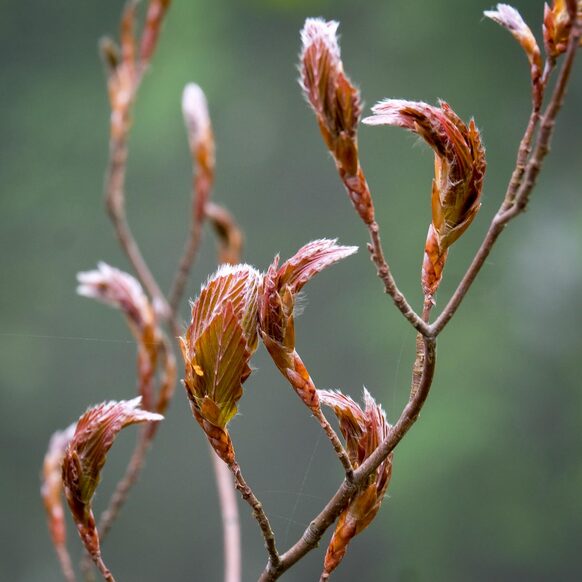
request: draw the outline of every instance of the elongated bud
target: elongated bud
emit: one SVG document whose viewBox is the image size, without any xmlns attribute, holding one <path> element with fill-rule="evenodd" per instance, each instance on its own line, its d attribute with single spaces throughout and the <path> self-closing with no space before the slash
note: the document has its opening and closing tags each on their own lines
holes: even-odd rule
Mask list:
<svg viewBox="0 0 582 582">
<path fill-rule="evenodd" d="M 63 487 L 62 474 L 62 465 L 66 448 L 73 436 L 76 428 L 76 422 L 64 430 L 55 432 L 52 436 L 43 462 L 42 475 L 41 495 L 47 516 L 47 522 L 52 542 L 59 557 L 63 571 L 67 580 L 74 580 L 74 574 L 70 558 L 66 548 L 66 526 L 64 510 L 62 500 Z"/>
<path fill-rule="evenodd" d="M 357 251 L 357 247 L 338 246 L 335 240 L 321 239 L 309 243 L 303 247 L 291 258 L 279 266 L 279 257 L 275 258 L 264 277 L 259 296 L 259 327 L 262 339 L 277 367 L 306 405 L 314 409 L 320 408 L 316 389 L 301 359 L 295 350 L 294 311 L 296 297 L 305 284 L 325 268 Z"/>
<path fill-rule="evenodd" d="M 347 453 L 354 468 L 360 466 L 373 452 L 386 437 L 391 427 L 386 420 L 385 414 L 381 406 L 377 404 L 367 390 L 364 390 L 365 409 L 364 410 L 348 396 L 332 391 L 319 391 L 321 402 L 332 409 L 337 416 L 342 434 L 346 442 Z M 322 580 L 327 579 L 332 571 L 339 565 L 347 550 L 348 545 L 352 538 L 360 533 L 373 521 L 379 510 L 391 477 L 393 454 L 391 453 L 372 474 L 365 486 L 352 497 L 348 506 L 339 516 L 336 527 L 325 556 Z"/>
<path fill-rule="evenodd" d="M 435 176 L 432 187 L 432 220 L 427 237 L 422 275 L 422 285 L 426 297 L 432 300 L 440 283 L 449 247 L 461 236 L 473 220 L 480 207 L 481 190 L 486 166 L 484 152 L 479 133 L 472 119 L 468 126 L 452 111 L 447 103 L 441 101 L 438 108 L 422 102 L 389 99 L 379 103 L 372 108 L 374 115 L 363 120 L 370 125 L 391 125 L 404 128 L 421 136 L 435 152 Z"/>
<path fill-rule="evenodd" d="M 196 83 L 189 83 L 184 89 L 182 99 L 182 109 L 195 171 L 195 191 L 196 195 L 195 208 L 195 216 L 198 221 L 202 220 L 205 214 L 205 209 L 214 180 L 215 160 L 215 149 L 214 138 L 206 98 L 201 88 Z"/>
<path fill-rule="evenodd" d="M 185 86 L 182 96 L 182 109 L 189 142 L 192 150 L 195 151 L 204 143 L 211 139 L 212 130 L 206 97 L 200 86 L 195 83 L 190 83 Z"/>
<path fill-rule="evenodd" d="M 324 142 L 334 158 L 340 176 L 345 185 L 353 205 L 364 222 L 369 225 L 374 219 L 374 210 L 371 195 L 359 163 L 357 140 L 357 128 L 361 112 L 361 102 L 359 92 L 344 73 L 337 36 L 338 23 L 334 21 L 327 22 L 321 19 L 308 18 L 301 33 L 302 47 L 300 58 L 300 82 L 306 98 L 315 113 Z"/>
<path fill-rule="evenodd" d="M 530 63 L 532 83 L 537 84 L 540 78 L 542 71 L 542 62 L 540 50 L 536 40 L 530 28 L 524 21 L 520 14 L 516 9 L 509 5 L 500 3 L 496 5 L 496 10 L 484 11 L 484 15 L 508 30 L 518 42 L 525 52 Z"/>
<path fill-rule="evenodd" d="M 237 405 L 242 395 L 242 385 L 251 373 L 249 362 L 258 342 L 256 325 L 258 288 L 261 276 L 256 270 L 248 265 L 229 266 L 224 264 L 209 280 L 192 306 L 192 321 L 181 341 L 182 352 L 185 363 L 185 374 L 184 383 L 194 416 L 201 426 L 218 455 L 228 464 L 234 463 L 234 450 L 226 427 L 237 411 Z"/>
<path fill-rule="evenodd" d="M 139 409 L 141 396 L 129 401 L 109 402 L 90 408 L 77 422 L 75 432 L 65 451 L 62 466 L 62 476 L 66 498 L 80 536 L 88 552 L 97 564 L 100 560 L 100 547 L 99 538 L 92 509 L 92 500 L 100 480 L 101 472 L 106 461 L 106 456 L 120 430 L 132 424 L 147 422 L 157 422 L 163 419 L 161 415 Z"/>
</svg>

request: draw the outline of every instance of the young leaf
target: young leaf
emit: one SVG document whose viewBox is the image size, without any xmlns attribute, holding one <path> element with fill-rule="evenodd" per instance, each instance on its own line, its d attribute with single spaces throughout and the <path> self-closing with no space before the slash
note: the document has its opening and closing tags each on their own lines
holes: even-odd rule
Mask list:
<svg viewBox="0 0 582 582">
<path fill-rule="evenodd" d="M 141 396 L 129 401 L 109 402 L 90 408 L 77 422 L 74 434 L 65 450 L 62 465 L 62 476 L 66 498 L 80 536 L 88 552 L 96 563 L 101 560 L 99 538 L 92 509 L 92 500 L 101 477 L 101 472 L 106 461 L 106 456 L 120 430 L 132 424 L 147 422 L 157 422 L 163 419 L 163 416 L 140 409 Z"/>
<path fill-rule="evenodd" d="M 344 73 L 337 36 L 338 23 L 334 21 L 327 22 L 321 19 L 308 18 L 301 33 L 302 47 L 300 58 L 300 83 L 306 98 L 315 113 L 324 142 L 335 160 L 338 171 L 354 207 L 364 222 L 369 225 L 374 221 L 374 208 L 369 189 L 359 163 L 357 139 L 357 130 L 362 108 L 359 92 Z"/>
<path fill-rule="evenodd" d="M 348 396 L 332 391 L 319 391 L 320 400 L 324 404 L 332 408 L 338 419 L 351 463 L 355 468 L 361 465 L 387 436 L 390 426 L 386 420 L 385 414 L 381 406 L 377 404 L 367 390 L 364 390 L 365 409 L 364 410 Z M 393 455 L 392 452 L 370 477 L 365 487 L 357 492 L 352 498 L 347 508 L 340 514 L 336 527 L 325 556 L 322 580 L 327 579 L 332 571 L 337 567 L 345 555 L 349 543 L 353 537 L 360 533 L 373 521 L 379 510 L 391 477 Z"/>
<path fill-rule="evenodd" d="M 301 359 L 295 350 L 294 311 L 296 297 L 305 284 L 325 268 L 356 252 L 358 247 L 347 247 L 337 245 L 335 240 L 321 239 L 309 243 L 303 247 L 292 257 L 279 267 L 279 257 L 276 257 L 265 275 L 260 289 L 258 314 L 261 337 L 275 364 L 307 406 L 314 409 L 319 409 L 319 403 L 315 387 Z"/>
<path fill-rule="evenodd" d="M 236 413 L 238 402 L 242 396 L 242 385 L 251 373 L 249 361 L 257 346 L 257 325 L 256 320 L 260 274 L 253 268 L 247 265 L 228 266 L 224 265 L 209 280 L 192 306 L 192 320 L 181 343 L 185 367 L 184 383 L 194 416 L 201 426 L 218 455 L 229 465 L 234 461 L 234 452 L 226 426 Z"/>
<path fill-rule="evenodd" d="M 472 222 L 480 207 L 481 192 L 486 165 L 480 135 L 472 119 L 467 126 L 453 111 L 447 103 L 441 101 L 438 108 L 422 102 L 388 99 L 372 107 L 373 115 L 362 121 L 370 125 L 390 125 L 404 128 L 419 135 L 435 151 L 435 176 L 432 187 L 432 220 L 427 237 L 423 266 L 422 283 L 425 296 L 432 300 L 440 283 L 449 247 L 459 238 Z"/>
</svg>

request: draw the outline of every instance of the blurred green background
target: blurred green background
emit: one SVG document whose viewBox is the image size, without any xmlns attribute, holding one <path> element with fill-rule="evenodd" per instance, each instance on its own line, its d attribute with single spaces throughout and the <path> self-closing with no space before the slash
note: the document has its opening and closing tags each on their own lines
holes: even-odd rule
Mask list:
<svg viewBox="0 0 582 582">
<path fill-rule="evenodd" d="M 502 198 L 530 106 L 526 58 L 511 36 L 481 16 L 488 2 L 452 0 L 410 2 L 326 0 L 174 0 L 154 62 L 137 101 L 128 175 L 128 215 L 143 251 L 164 288 L 169 286 L 186 233 L 191 168 L 179 104 L 184 83 L 195 80 L 207 91 L 217 139 L 218 174 L 214 198 L 234 212 L 246 235 L 245 260 L 264 269 L 277 251 L 287 257 L 306 241 L 325 236 L 362 247 L 360 252 L 310 283 L 305 313 L 297 322 L 298 348 L 319 387 L 340 388 L 358 399 L 365 384 L 395 420 L 407 399 L 415 336 L 383 292 L 365 251 L 366 233 L 350 206 L 296 82 L 299 29 L 307 15 L 340 19 L 344 62 L 369 107 L 381 98 L 446 99 L 466 119 L 474 114 L 487 146 L 488 167 L 482 209 L 470 230 L 452 250 L 438 300 L 442 307 L 468 264 Z M 392 483 L 378 519 L 352 545 L 334 580 L 446 581 L 487 580 L 578 580 L 582 569 L 582 440 L 581 339 L 582 247 L 582 63 L 578 62 L 552 149 L 529 211 L 507 229 L 456 317 L 441 338 L 436 379 L 423 416 L 396 452 Z M 0 580 L 46 582 L 61 580 L 38 493 L 40 465 L 51 433 L 75 420 L 90 403 L 133 396 L 135 346 L 118 312 L 75 295 L 75 275 L 102 260 L 128 269 L 102 207 L 102 185 L 107 153 L 108 105 L 96 44 L 102 34 L 116 34 L 122 2 L 3 2 L 0 23 L 1 96 L 0 301 L 0 437 L 2 442 Z M 120 581 L 221 581 L 222 544 L 216 495 L 205 441 L 179 387 L 141 479 L 104 547 L 104 557 Z M 282 549 L 293 543 L 336 488 L 342 473 L 327 441 L 260 349 L 232 431 L 241 465 L 272 520 Z M 420 303 L 419 270 L 428 221 L 432 152 L 398 129 L 361 127 L 361 156 L 376 202 L 386 252 L 400 285 L 417 307 Z M 261 539 L 246 507 L 242 506 L 244 581 L 256 579 L 266 560 Z M 102 509 L 132 450 L 136 429 L 123 433 L 111 453 L 95 508 Z M 209 231 L 187 290 L 192 297 L 215 266 L 214 239 Z M 317 580 L 325 544 L 282 578 L 289 581 Z M 536 32 L 541 27 L 542 1 L 515 2 Z M 74 557 L 80 555 L 80 543 L 72 528 L 68 537 Z"/>
</svg>

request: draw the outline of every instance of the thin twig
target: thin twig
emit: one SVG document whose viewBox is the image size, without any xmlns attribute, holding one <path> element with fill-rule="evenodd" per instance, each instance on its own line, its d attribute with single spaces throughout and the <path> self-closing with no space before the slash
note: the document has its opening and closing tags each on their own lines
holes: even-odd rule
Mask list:
<svg viewBox="0 0 582 582">
<path fill-rule="evenodd" d="M 431 338 L 424 338 L 426 356 L 422 379 L 417 393 L 414 399 L 407 404 L 396 423 L 391 429 L 387 437 L 364 463 L 354 471 L 354 477 L 351 482 L 344 480 L 334 495 L 322 511 L 310 524 L 301 537 L 291 548 L 281 555 L 278 567 L 269 562 L 259 578 L 259 582 L 272 582 L 277 579 L 310 551 L 316 547 L 326 530 L 330 527 L 347 505 L 354 494 L 385 459 L 398 444 L 417 419 L 429 393 L 434 374 L 436 359 L 436 341 Z"/>
<path fill-rule="evenodd" d="M 269 557 L 269 564 L 275 567 L 279 564 L 280 557 L 276 547 L 275 536 L 267 516 L 260 502 L 256 497 L 244 479 L 242 475 L 240 467 L 236 461 L 228 466 L 234 476 L 236 488 L 240 491 L 242 497 L 252 508 L 254 517 L 258 523 L 264 538 L 266 547 Z"/>
<path fill-rule="evenodd" d="M 94 557 L 94 561 L 96 565 L 103 577 L 106 582 L 115 582 L 115 579 L 100 555 Z"/>
<path fill-rule="evenodd" d="M 175 314 L 181 301 L 191 268 L 195 260 L 200 244 L 202 229 L 202 220 L 198 220 L 192 216 L 189 232 L 173 283 L 169 295 L 169 303 L 171 311 Z"/>
<path fill-rule="evenodd" d="M 224 577 L 224 582 L 240 582 L 242 574 L 241 569 L 241 549 L 239 516 L 235 489 L 232 485 L 231 475 L 228 466 L 218 457 L 213 448 L 209 445 L 217 487 L 217 491 L 219 496 L 223 533 Z"/>
<path fill-rule="evenodd" d="M 398 288 L 389 266 L 385 258 L 381 242 L 379 226 L 375 220 L 365 226 L 367 226 L 371 242 L 367 245 L 371 258 L 377 269 L 377 274 L 380 279 L 384 283 L 385 291 L 392 299 L 394 303 L 399 310 L 415 329 L 424 336 L 430 335 L 429 327 L 409 304 L 406 298 Z"/>
<path fill-rule="evenodd" d="M 534 150 L 527 164 L 519 187 L 515 193 L 513 205 L 505 209 L 505 201 L 493 219 L 484 239 L 471 264 L 450 300 L 437 319 L 429 328 L 429 334 L 435 338 L 444 328 L 455 313 L 482 267 L 490 253 L 497 239 L 509 221 L 525 210 L 530 195 L 549 149 L 557 115 L 560 110 L 567 87 L 580 38 L 582 34 L 582 22 L 578 21 L 574 26 L 570 38 L 568 47 L 554 91 L 541 119 L 540 129 Z M 511 183 L 508 192 L 511 192 Z M 529 128 L 525 130 L 527 135 Z"/>
<path fill-rule="evenodd" d="M 127 142 L 127 134 L 119 138 L 112 138 L 110 144 L 110 156 L 105 185 L 105 191 L 106 207 L 118 240 L 133 268 L 137 277 L 152 298 L 156 309 L 162 317 L 169 317 L 169 308 L 164 295 L 157 283 L 141 253 L 138 245 L 132 233 L 126 218 L 124 189 L 126 165 L 128 153 Z"/>
<path fill-rule="evenodd" d="M 71 558 L 66 545 L 56 545 L 55 548 L 62 572 L 66 582 L 76 582 L 76 578 L 74 570 L 72 564 Z"/>
<path fill-rule="evenodd" d="M 118 109 L 112 112 L 112 133 L 110 141 L 110 155 L 105 184 L 105 197 L 107 210 L 120 244 L 141 283 L 151 297 L 157 313 L 162 319 L 169 318 L 169 324 L 176 336 L 182 335 L 175 312 L 184 288 L 174 293 L 175 309 L 171 310 L 165 297 L 142 255 L 127 221 L 125 210 L 125 181 L 128 152 L 128 137 L 131 126 L 131 114 L 142 78 L 156 46 L 163 17 L 169 5 L 169 0 L 161 0 L 157 2 L 150 2 L 140 52 L 142 62 L 135 66 L 134 5 L 129 5 L 122 18 L 122 30 L 123 68 L 110 70 L 110 84 L 114 79 L 111 75 L 120 74 L 118 81 L 123 85 L 121 89 L 129 90 L 127 101 L 124 92 L 118 90 Z M 217 488 L 225 529 L 225 582 L 240 582 L 240 539 L 236 499 L 228 471 L 216 469 Z M 151 439 L 144 436 L 130 462 L 126 475 L 127 479 L 119 484 L 127 496 L 127 486 L 135 482 Z M 128 79 L 133 79 L 130 88 L 122 84 Z"/>
<path fill-rule="evenodd" d="M 320 407 L 317 409 L 312 409 L 313 416 L 317 419 L 320 425 L 326 434 L 332 445 L 344 469 L 347 481 L 351 481 L 353 478 L 353 468 L 346 451 L 333 428 L 329 423 L 323 413 Z"/>
</svg>

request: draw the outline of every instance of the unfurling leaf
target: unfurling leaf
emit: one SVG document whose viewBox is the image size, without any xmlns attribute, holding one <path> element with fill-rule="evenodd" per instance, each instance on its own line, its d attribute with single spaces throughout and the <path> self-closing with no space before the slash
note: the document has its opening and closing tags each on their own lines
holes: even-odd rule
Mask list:
<svg viewBox="0 0 582 582">
<path fill-rule="evenodd" d="M 82 541 L 94 561 L 100 560 L 100 543 L 92 508 L 92 500 L 100 480 L 101 471 L 106 461 L 106 456 L 120 430 L 132 424 L 147 422 L 157 422 L 163 419 L 163 416 L 140 409 L 141 396 L 129 401 L 109 402 L 90 408 L 77 422 L 75 431 L 65 451 L 62 466 L 62 477 L 66 498 Z"/>
<path fill-rule="evenodd" d="M 63 490 L 62 465 L 66 448 L 75 432 L 76 422 L 64 430 L 55 432 L 50 439 L 48 449 L 43 461 L 41 495 L 47 516 L 48 527 L 52 542 L 60 559 L 67 581 L 75 578 L 68 553 L 66 549 L 66 525 L 62 497 Z"/>
<path fill-rule="evenodd" d="M 422 278 L 423 289 L 426 297 L 432 300 L 440 283 L 448 249 L 463 233 L 471 223 L 479 209 L 483 179 L 486 166 L 480 135 L 472 119 L 467 126 L 453 111 L 447 103 L 441 101 L 439 108 L 420 102 L 390 99 L 381 102 L 372 108 L 374 115 L 363 120 L 370 125 L 390 125 L 404 128 L 421 136 L 435 152 L 435 177 L 432 188 L 432 222 L 429 228 L 425 249 Z"/>
<path fill-rule="evenodd" d="M 328 391 L 319 391 L 320 400 L 323 404 L 332 408 L 338 419 L 341 431 L 345 439 L 347 452 L 353 467 L 357 468 L 368 458 L 386 437 L 391 427 L 386 420 L 385 414 L 381 406 L 377 404 L 367 390 L 364 390 L 365 411 L 354 400 L 340 392 Z M 348 545 L 352 538 L 360 533 L 373 521 L 379 510 L 391 477 L 393 453 L 389 455 L 370 476 L 365 486 L 354 495 L 346 508 L 339 517 L 325 557 L 322 579 L 326 579 L 342 560 L 347 550 Z"/>
<path fill-rule="evenodd" d="M 300 82 L 306 98 L 316 115 L 321 133 L 327 148 L 333 156 L 340 176 L 345 185 L 353 205 L 364 222 L 369 225 L 374 219 L 374 209 L 372 199 L 364 176 L 359 164 L 357 138 L 357 128 L 361 112 L 361 101 L 359 92 L 344 73 L 337 36 L 338 23 L 334 21 L 327 22 L 321 19 L 308 18 L 301 33 L 302 47 L 300 58 Z"/>
<path fill-rule="evenodd" d="M 234 450 L 226 427 L 237 411 L 237 405 L 242 395 L 242 385 L 251 373 L 249 361 L 257 346 L 257 296 L 261 276 L 255 269 L 247 265 L 228 266 L 224 265 L 209 280 L 192 306 L 192 321 L 181 341 L 185 367 L 184 383 L 194 416 L 201 426 L 218 455 L 228 464 L 234 462 Z"/>
<path fill-rule="evenodd" d="M 321 239 L 309 243 L 303 247 L 291 258 L 279 266 L 279 256 L 275 259 L 264 276 L 259 295 L 259 305 L 258 312 L 260 333 L 264 343 L 277 367 L 306 405 L 314 409 L 319 409 L 319 402 L 316 389 L 301 359 L 295 350 L 294 311 L 296 297 L 304 285 L 323 269 L 356 252 L 358 247 L 338 246 L 335 240 Z"/>
<path fill-rule="evenodd" d="M 542 72 L 542 62 L 540 50 L 536 40 L 530 28 L 524 21 L 520 14 L 516 9 L 509 5 L 500 3 L 496 6 L 496 10 L 485 11 L 484 15 L 508 30 L 520 44 L 525 52 L 530 63 L 532 82 L 537 84 Z"/>
</svg>

